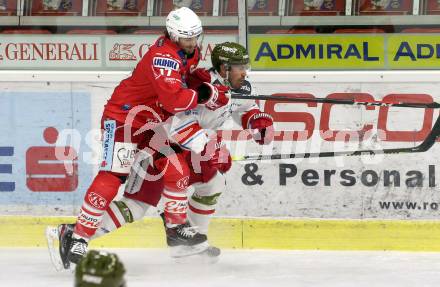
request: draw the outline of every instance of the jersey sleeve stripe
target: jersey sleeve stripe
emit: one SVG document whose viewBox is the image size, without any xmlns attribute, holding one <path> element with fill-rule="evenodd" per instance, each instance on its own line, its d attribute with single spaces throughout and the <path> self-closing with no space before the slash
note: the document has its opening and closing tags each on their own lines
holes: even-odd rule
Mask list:
<svg viewBox="0 0 440 287">
<path fill-rule="evenodd" d="M 172 135 L 173 135 L 180 132 L 183 129 L 194 123 L 196 123 L 196 121 L 194 120 L 187 122 L 180 126 L 174 129 L 173 128 Z"/>
<path fill-rule="evenodd" d="M 180 143 L 182 146 L 188 149 L 189 149 L 188 145 L 195 139 L 200 136 L 202 135 L 206 137 L 204 130 L 199 130 L 197 133 L 190 137 L 184 142 Z"/>
<path fill-rule="evenodd" d="M 173 136 L 173 137 L 177 142 L 181 144 L 181 143 L 185 142 L 195 134 L 199 131 L 201 130 L 201 129 L 197 122 L 194 123 L 185 128 L 180 130 L 179 132 L 174 135 Z"/>
</svg>

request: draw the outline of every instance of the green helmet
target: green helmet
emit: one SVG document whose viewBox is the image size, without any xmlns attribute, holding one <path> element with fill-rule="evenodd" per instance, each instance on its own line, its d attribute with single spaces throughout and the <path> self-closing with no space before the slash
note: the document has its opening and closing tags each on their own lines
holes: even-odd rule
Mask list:
<svg viewBox="0 0 440 287">
<path fill-rule="evenodd" d="M 214 68 L 218 71 L 220 70 L 220 64 L 224 64 L 228 66 L 233 65 L 245 65 L 249 64 L 249 56 L 245 47 L 237 43 L 229 42 L 225 42 L 216 45 L 213 50 L 211 56 L 211 61 Z"/>
<path fill-rule="evenodd" d="M 119 259 L 116 254 L 94 250 L 90 250 L 80 261 L 77 265 L 75 271 L 75 287 L 95 287 L 99 286 L 106 287 L 125 287 L 126 283 L 124 277 L 125 269 L 122 263 Z"/>
</svg>

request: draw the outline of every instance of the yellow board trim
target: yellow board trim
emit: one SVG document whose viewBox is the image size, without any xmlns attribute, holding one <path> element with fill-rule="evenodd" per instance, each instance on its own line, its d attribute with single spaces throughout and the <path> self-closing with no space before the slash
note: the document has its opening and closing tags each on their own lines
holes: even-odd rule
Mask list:
<svg viewBox="0 0 440 287">
<path fill-rule="evenodd" d="M 440 223 L 436 221 L 374 220 L 304 220 L 294 219 L 214 218 L 211 223 L 209 236 L 211 244 L 224 248 L 267 249 L 318 250 L 390 250 L 413 251 L 440 251 Z M 20 216 L 1 216 L 0 221 L 0 247 L 46 247 L 44 232 L 46 226 L 59 224 L 65 222 L 74 223 L 74 217 L 42 217 Z M 92 241 L 91 247 L 150 248 L 162 248 L 166 246 L 162 223 L 159 218 L 146 218 L 141 221 L 130 224 L 110 234 Z"/>
</svg>

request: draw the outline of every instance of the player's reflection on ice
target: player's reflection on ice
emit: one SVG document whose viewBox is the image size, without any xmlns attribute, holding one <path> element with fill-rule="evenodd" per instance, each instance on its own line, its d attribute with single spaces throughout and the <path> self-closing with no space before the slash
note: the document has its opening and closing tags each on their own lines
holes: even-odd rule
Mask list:
<svg viewBox="0 0 440 287">
<path fill-rule="evenodd" d="M 196 286 L 237 287 L 265 287 L 270 286 L 283 287 L 322 286 L 343 287 L 412 286 L 437 286 L 440 279 L 440 253 L 404 252 L 371 252 L 367 251 L 357 252 L 345 251 L 341 252 L 331 251 L 292 251 L 280 250 L 274 251 L 252 250 L 223 250 L 220 261 L 214 265 L 198 264 L 177 264 L 170 259 L 166 249 L 108 249 L 120 257 L 127 269 L 126 278 L 128 287 L 176 287 Z M 73 273 L 56 273 L 50 262 L 49 257 L 45 248 L 28 248 L 18 249 L 0 248 L 0 278 L 1 286 L 66 287 L 73 287 Z"/>
</svg>

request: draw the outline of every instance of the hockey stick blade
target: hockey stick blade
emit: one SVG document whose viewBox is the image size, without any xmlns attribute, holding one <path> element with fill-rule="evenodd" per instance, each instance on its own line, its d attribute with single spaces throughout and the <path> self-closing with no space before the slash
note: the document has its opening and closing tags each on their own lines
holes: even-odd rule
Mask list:
<svg viewBox="0 0 440 287">
<path fill-rule="evenodd" d="M 376 150 L 368 150 L 348 151 L 326 152 L 312 153 L 284 154 L 262 155 L 255 155 L 235 156 L 231 158 L 235 161 L 242 161 L 265 160 L 278 160 L 283 159 L 304 158 L 325 157 L 348 156 L 374 155 L 387 154 L 412 153 L 426 152 L 434 145 L 437 139 L 440 135 L 440 115 L 436 121 L 431 131 L 422 143 L 417 146 L 413 147 L 403 148 L 396 148 Z"/>
<path fill-rule="evenodd" d="M 232 94 L 230 98 L 235 99 L 258 100 L 274 100 L 282 102 L 303 103 L 307 103 L 311 102 L 316 103 L 341 104 L 346 105 L 352 105 L 375 106 L 394 107 L 417 108 L 425 108 L 440 109 L 440 103 L 435 102 L 429 103 L 411 103 L 399 102 L 391 103 L 393 102 L 371 101 L 358 101 L 350 99 L 339 99 L 317 98 L 290 98 L 281 96 L 263 95 L 255 95 L 257 96 L 250 95 Z"/>
</svg>

